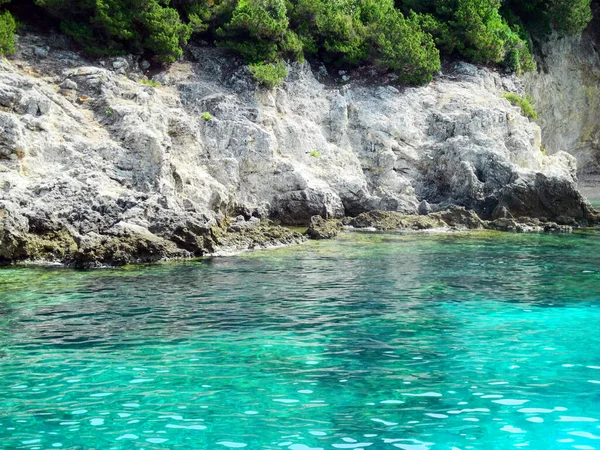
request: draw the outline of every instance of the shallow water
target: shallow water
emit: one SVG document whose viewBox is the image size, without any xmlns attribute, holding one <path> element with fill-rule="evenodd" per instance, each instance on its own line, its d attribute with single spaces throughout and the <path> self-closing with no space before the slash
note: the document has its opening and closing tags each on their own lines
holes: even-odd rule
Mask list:
<svg viewBox="0 0 600 450">
<path fill-rule="evenodd" d="M 600 233 L 583 232 L 570 235 L 461 234 L 347 235 L 336 241 L 314 242 L 298 247 L 191 263 L 86 272 L 57 269 L 0 269 L 0 448 L 155 449 L 408 449 L 600 449 Z"/>
</svg>

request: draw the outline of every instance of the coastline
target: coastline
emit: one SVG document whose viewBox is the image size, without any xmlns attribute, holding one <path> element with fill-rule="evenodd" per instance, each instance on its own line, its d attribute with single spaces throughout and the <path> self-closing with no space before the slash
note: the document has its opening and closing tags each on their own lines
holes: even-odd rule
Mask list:
<svg viewBox="0 0 600 450">
<path fill-rule="evenodd" d="M 410 215 L 386 211 L 372 211 L 353 217 L 327 220 L 315 215 L 307 227 L 287 227 L 267 221 L 247 221 L 241 216 L 234 219 L 226 219 L 220 228 L 212 228 L 207 238 L 211 244 L 195 252 L 175 247 L 173 242 L 153 236 L 137 240 L 126 237 L 121 241 L 116 237 L 110 242 L 98 247 L 83 249 L 77 247 L 59 248 L 62 253 L 57 253 L 57 248 L 49 244 L 41 247 L 25 242 L 21 243 L 20 250 L 23 257 L 4 262 L 0 267 L 60 267 L 80 269 L 100 269 L 168 263 L 186 262 L 212 258 L 226 258 L 256 251 L 266 251 L 301 245 L 310 240 L 329 240 L 350 234 L 443 234 L 489 232 L 516 234 L 568 234 L 578 230 L 598 230 L 598 226 L 582 226 L 574 221 L 572 225 L 560 225 L 554 222 L 531 218 L 500 217 L 494 220 L 483 220 L 474 212 L 457 206 L 444 211 L 422 215 Z"/>
</svg>

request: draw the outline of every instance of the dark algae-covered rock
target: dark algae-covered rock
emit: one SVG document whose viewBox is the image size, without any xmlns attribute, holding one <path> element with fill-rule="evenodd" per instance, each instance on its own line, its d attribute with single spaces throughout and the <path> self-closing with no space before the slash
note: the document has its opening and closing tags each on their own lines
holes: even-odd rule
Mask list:
<svg viewBox="0 0 600 450">
<path fill-rule="evenodd" d="M 348 217 L 341 220 L 326 220 L 318 216 L 313 218 L 306 235 L 313 239 L 329 239 L 337 236 L 340 231 L 354 229 L 358 231 L 364 230 L 393 233 L 407 231 L 434 230 L 462 231 L 473 230 L 491 230 L 516 233 L 535 232 L 567 233 L 572 231 L 574 227 L 582 227 L 574 221 L 571 225 L 557 223 L 549 220 L 526 217 L 501 217 L 490 221 L 481 219 L 475 212 L 462 207 L 455 206 L 438 212 L 418 215 L 409 215 L 396 212 L 384 211 L 372 211 L 363 213 L 354 218 Z"/>
<path fill-rule="evenodd" d="M 81 236 L 74 236 L 66 229 L 39 234 L 10 232 L 6 227 L 0 229 L 0 264 L 8 264 L 20 261 L 40 263 L 62 263 L 76 267 L 121 266 L 131 264 L 149 263 L 168 260 L 198 257 L 207 255 L 296 244 L 304 241 L 305 237 L 299 233 L 265 220 L 252 221 L 252 226 L 233 227 L 227 217 L 218 224 L 212 227 L 191 230 L 178 228 L 168 239 L 154 234 L 145 229 L 128 224 L 120 224 L 112 230 L 111 235 Z"/>
<path fill-rule="evenodd" d="M 337 219 L 332 219 L 328 220 L 324 219 L 320 216 L 312 216 L 310 223 L 305 235 L 312 239 L 331 239 L 336 237 L 344 228 L 341 220 Z"/>
<path fill-rule="evenodd" d="M 372 228 L 382 231 L 423 230 L 440 228 L 461 229 L 481 229 L 485 227 L 484 223 L 475 212 L 466 209 L 462 207 L 453 207 L 449 209 L 439 212 L 422 215 L 408 215 L 395 212 L 383 211 L 373 211 L 364 213 L 355 218 L 349 220 L 349 225 L 355 228 Z"/>
</svg>

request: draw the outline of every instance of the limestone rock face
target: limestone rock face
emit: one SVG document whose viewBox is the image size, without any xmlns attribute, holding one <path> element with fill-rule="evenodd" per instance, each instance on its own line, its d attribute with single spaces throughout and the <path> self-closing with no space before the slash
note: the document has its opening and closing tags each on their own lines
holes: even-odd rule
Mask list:
<svg viewBox="0 0 600 450">
<path fill-rule="evenodd" d="M 538 113 L 544 144 L 550 154 L 560 151 L 567 151 L 578 159 L 579 173 L 585 177 L 600 173 L 600 31 L 595 32 L 599 36 L 594 36 L 594 28 L 600 29 L 596 18 L 584 36 L 572 37 L 554 37 L 546 42 L 539 44 L 538 71 L 525 75 L 525 87 L 535 100 L 535 107 Z"/>
<path fill-rule="evenodd" d="M 543 215 L 547 220 L 584 222 L 592 220 L 592 210 L 575 188 L 573 157 L 560 152 L 550 158 L 542 153 L 540 128 L 502 98 L 502 92 L 516 90 L 517 79 L 462 63 L 424 87 L 399 89 L 385 83 L 361 83 L 336 84 L 318 69 L 319 81 L 308 64 L 289 66 L 290 75 L 284 85 L 271 92 L 257 87 L 242 62 L 217 49 L 190 48 L 191 57 L 153 76 L 153 85 L 143 81 L 144 73 L 134 57 L 91 62 L 61 47 L 52 47 L 36 36 L 25 36 L 14 58 L 0 61 L 0 235 L 27 248 L 33 236 L 67 235 L 77 250 L 90 253 L 95 246 L 116 239 L 130 243 L 139 237 L 145 260 L 154 255 L 188 257 L 219 251 L 219 242 L 235 242 L 235 247 L 258 246 L 259 239 L 220 239 L 220 232 L 241 232 L 248 228 L 241 222 L 231 228 L 229 217 L 272 219 L 287 224 L 308 224 L 315 214 L 329 220 L 376 210 L 417 214 L 420 202 L 434 213 L 455 204 L 469 208 L 487 220 L 497 208 L 513 217 Z M 127 246 L 112 244 L 110 255 L 128 253 Z M 48 48 L 47 58 L 35 57 L 35 48 Z M 14 258 L 21 259 L 35 254 L 24 250 Z M 297 239 L 286 235 L 285 243 Z"/>
</svg>

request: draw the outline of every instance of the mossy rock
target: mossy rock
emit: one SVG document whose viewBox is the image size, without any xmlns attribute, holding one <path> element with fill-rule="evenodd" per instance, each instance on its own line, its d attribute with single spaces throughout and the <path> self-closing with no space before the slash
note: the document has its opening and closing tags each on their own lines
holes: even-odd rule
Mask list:
<svg viewBox="0 0 600 450">
<path fill-rule="evenodd" d="M 335 219 L 326 220 L 319 216 L 312 216 L 310 225 L 305 233 L 305 235 L 312 239 L 332 239 L 338 236 L 338 235 L 344 228 L 341 220 Z"/>
<path fill-rule="evenodd" d="M 77 244 L 72 236 L 67 230 L 61 229 L 41 234 L 23 233 L 17 233 L 11 232 L 5 229 L 0 229 L 0 263 L 12 263 L 25 260 L 36 261 L 61 262 L 77 251 Z"/>
<path fill-rule="evenodd" d="M 396 212 L 384 211 L 369 211 L 361 214 L 355 218 L 349 221 L 349 225 L 358 228 L 374 228 L 380 231 L 388 232 L 406 230 L 421 230 L 445 227 L 446 225 L 440 218 L 433 215 L 408 215 Z"/>
</svg>

